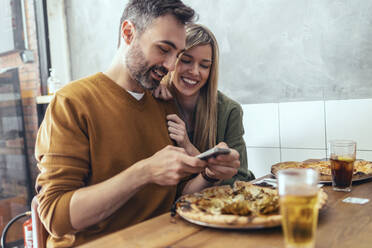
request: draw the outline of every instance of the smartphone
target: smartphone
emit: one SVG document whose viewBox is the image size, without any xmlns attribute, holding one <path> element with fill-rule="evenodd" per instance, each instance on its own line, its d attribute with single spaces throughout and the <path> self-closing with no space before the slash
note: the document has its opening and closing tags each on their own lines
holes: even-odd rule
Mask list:
<svg viewBox="0 0 372 248">
<path fill-rule="evenodd" d="M 202 160 L 207 160 L 212 157 L 217 157 L 219 155 L 224 154 L 228 154 L 230 153 L 230 149 L 226 148 L 214 147 L 196 156 L 198 158 Z"/>
</svg>

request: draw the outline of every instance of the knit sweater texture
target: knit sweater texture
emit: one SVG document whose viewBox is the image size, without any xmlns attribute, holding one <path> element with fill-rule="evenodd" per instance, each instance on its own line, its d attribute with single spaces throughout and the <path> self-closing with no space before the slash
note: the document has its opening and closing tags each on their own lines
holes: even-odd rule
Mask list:
<svg viewBox="0 0 372 248">
<path fill-rule="evenodd" d="M 248 168 L 246 145 L 244 139 L 243 111 L 241 105 L 235 101 L 231 99 L 219 91 L 218 92 L 218 97 L 217 120 L 217 133 L 216 140 L 217 144 L 220 142 L 225 142 L 229 147 L 234 149 L 238 151 L 240 156 L 240 167 L 237 174 L 230 179 L 224 180 L 221 184 L 227 184 L 232 185 L 236 180 L 249 181 L 255 179 L 254 175 Z"/>
</svg>

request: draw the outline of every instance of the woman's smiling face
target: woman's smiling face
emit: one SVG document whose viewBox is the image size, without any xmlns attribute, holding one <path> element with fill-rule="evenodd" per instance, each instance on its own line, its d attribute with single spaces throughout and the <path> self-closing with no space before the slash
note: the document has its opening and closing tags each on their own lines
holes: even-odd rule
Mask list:
<svg viewBox="0 0 372 248">
<path fill-rule="evenodd" d="M 181 95 L 186 96 L 194 96 L 199 94 L 199 90 L 205 85 L 208 79 L 210 72 L 212 64 L 212 49 L 210 43 L 205 45 L 199 45 L 191 48 L 187 50 L 183 53 L 176 66 L 174 73 L 173 80 L 173 84 L 176 89 Z"/>
</svg>

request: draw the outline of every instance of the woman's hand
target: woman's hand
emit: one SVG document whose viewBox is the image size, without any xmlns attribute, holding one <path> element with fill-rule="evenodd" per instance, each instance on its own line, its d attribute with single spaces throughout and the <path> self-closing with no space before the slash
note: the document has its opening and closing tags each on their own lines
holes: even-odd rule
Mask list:
<svg viewBox="0 0 372 248">
<path fill-rule="evenodd" d="M 215 158 L 212 158 L 208 159 L 208 165 L 206 169 L 205 170 L 206 175 L 211 178 L 223 180 L 224 179 L 229 179 L 233 177 L 237 172 L 240 166 L 239 153 L 234 149 L 230 149 L 230 153 L 225 155 L 219 155 Z M 222 142 L 217 145 L 217 147 L 226 148 L 230 148 L 223 142 Z"/>
<path fill-rule="evenodd" d="M 200 153 L 193 145 L 190 141 L 188 137 L 186 126 L 184 121 L 179 117 L 175 114 L 170 114 L 172 115 L 167 115 L 167 122 L 169 134 L 171 139 L 172 139 L 176 142 L 178 146 L 184 148 L 189 155 L 194 156 Z"/>
<path fill-rule="evenodd" d="M 173 98 L 173 97 L 171 93 L 167 87 L 167 86 L 163 84 L 159 84 L 159 86 L 153 91 L 153 95 L 156 99 L 157 98 L 164 100 L 169 100 Z"/>
</svg>

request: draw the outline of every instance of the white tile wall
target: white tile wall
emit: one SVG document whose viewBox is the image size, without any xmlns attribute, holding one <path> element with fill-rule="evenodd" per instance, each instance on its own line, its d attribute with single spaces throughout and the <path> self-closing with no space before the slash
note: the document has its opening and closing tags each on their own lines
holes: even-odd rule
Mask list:
<svg viewBox="0 0 372 248">
<path fill-rule="evenodd" d="M 248 168 L 253 172 L 256 177 L 257 178 L 265 175 L 270 173 L 271 165 L 280 162 L 280 149 L 278 148 L 247 148 L 248 160 Z"/>
<path fill-rule="evenodd" d="M 300 102 L 287 103 L 251 104 L 242 105 L 244 113 L 244 117 L 245 139 L 247 147 L 249 169 L 253 171 L 256 177 L 259 177 L 270 173 L 271 165 L 281 161 L 302 161 L 311 158 L 327 158 L 326 141 L 334 139 L 352 139 L 357 141 L 357 158 L 372 161 L 372 99 L 362 99 L 360 100 L 351 100 Z"/>
<path fill-rule="evenodd" d="M 326 114 L 326 126 L 327 140 L 338 139 L 351 139 L 357 141 L 357 149 L 368 150 L 372 150 L 372 99 L 363 99 L 359 100 L 349 100 L 327 101 L 325 102 Z"/>
<path fill-rule="evenodd" d="M 324 106 L 324 101 L 314 101 L 312 102 L 302 102 L 280 103 L 279 106 L 280 131 L 281 147 L 292 148 L 326 148 L 325 135 Z"/>
<path fill-rule="evenodd" d="M 279 125 L 278 108 L 278 104 L 272 103 L 274 104 L 248 104 L 242 105 L 243 111 L 244 111 L 243 120 L 245 132 L 244 138 L 247 146 L 250 147 L 279 147 Z"/>
<path fill-rule="evenodd" d="M 372 161 L 372 151 L 357 151 L 356 155 L 357 159 L 363 159 L 368 161 Z"/>
<path fill-rule="evenodd" d="M 282 161 L 303 161 L 309 159 L 321 159 L 326 158 L 326 149 L 321 149 L 317 150 L 313 149 L 288 149 L 282 148 L 281 151 L 281 155 Z"/>
</svg>

